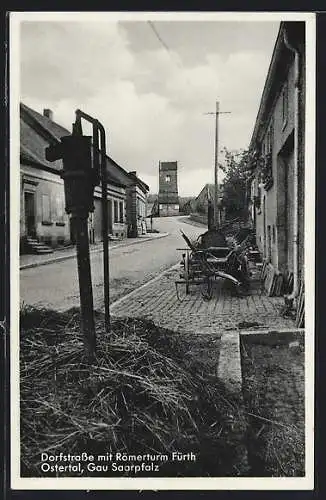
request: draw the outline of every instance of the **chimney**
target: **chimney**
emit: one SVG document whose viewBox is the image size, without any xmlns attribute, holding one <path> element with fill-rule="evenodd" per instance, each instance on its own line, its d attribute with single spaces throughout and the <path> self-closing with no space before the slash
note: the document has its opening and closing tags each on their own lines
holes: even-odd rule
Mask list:
<svg viewBox="0 0 326 500">
<path fill-rule="evenodd" d="M 53 121 L 53 111 L 50 109 L 44 109 L 43 111 L 43 115 Z"/>
</svg>

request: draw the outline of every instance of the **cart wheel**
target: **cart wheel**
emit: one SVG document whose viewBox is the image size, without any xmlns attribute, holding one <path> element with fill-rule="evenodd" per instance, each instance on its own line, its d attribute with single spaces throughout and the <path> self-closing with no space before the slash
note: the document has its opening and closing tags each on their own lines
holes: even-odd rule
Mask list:
<svg viewBox="0 0 326 500">
<path fill-rule="evenodd" d="M 184 278 L 186 283 L 185 286 L 186 294 L 189 294 L 190 290 L 189 290 L 190 272 L 190 271 L 189 252 L 187 251 L 185 255 L 184 268 Z"/>
<path fill-rule="evenodd" d="M 213 280 L 212 276 L 207 276 L 203 279 L 203 283 L 201 286 L 201 290 L 202 296 L 204 299 L 205 300 L 211 300 L 213 293 Z"/>
</svg>

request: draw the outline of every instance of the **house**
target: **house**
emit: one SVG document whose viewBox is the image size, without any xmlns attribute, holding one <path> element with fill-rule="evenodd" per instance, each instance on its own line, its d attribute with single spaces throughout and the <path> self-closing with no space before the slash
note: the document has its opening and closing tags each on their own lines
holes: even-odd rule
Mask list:
<svg viewBox="0 0 326 500">
<path fill-rule="evenodd" d="M 195 197 L 179 197 L 179 211 L 184 215 L 188 215 L 194 212 L 194 205 Z"/>
<path fill-rule="evenodd" d="M 215 194 L 215 185 L 207 183 L 202 189 L 198 195 L 193 203 L 194 209 L 199 213 L 207 215 L 208 213 L 208 202 L 210 201 L 214 208 Z M 223 200 L 223 185 L 219 183 L 218 196 L 218 203 L 219 219 L 218 219 L 220 223 L 224 221 L 225 217 L 225 213 L 222 202 Z"/>
<path fill-rule="evenodd" d="M 44 117 L 21 103 L 20 108 L 20 239 L 22 252 L 34 249 L 34 242 L 41 242 L 51 247 L 67 244 L 71 239 L 71 230 L 69 217 L 65 212 L 64 190 L 63 181 L 60 176 L 62 165 L 61 161 L 49 162 L 45 159 L 45 148 L 65 135 L 70 134 L 67 130 L 52 121 L 52 115 L 50 110 L 44 110 Z M 46 251 L 46 245 L 38 251 Z"/>
<path fill-rule="evenodd" d="M 158 195 L 156 194 L 149 193 L 147 197 L 147 217 L 157 217 L 159 216 L 158 205 Z"/>
<path fill-rule="evenodd" d="M 65 211 L 64 185 L 60 175 L 62 168 L 62 161 L 48 162 L 45 157 L 45 149 L 71 132 L 54 122 L 51 110 L 45 109 L 43 115 L 21 103 L 20 108 L 20 175 L 21 179 L 20 200 L 20 239 L 22 252 L 30 251 L 40 253 L 44 253 L 54 247 L 74 243 L 74 230 L 72 221 Z M 143 197 L 144 204 L 148 187 L 141 180 L 127 172 L 107 155 L 109 233 L 117 237 L 127 237 L 128 227 L 132 220 L 137 219 L 137 215 L 128 210 L 127 196 L 133 190 L 136 201 L 138 191 L 145 193 Z M 94 192 L 94 212 L 89 215 L 89 235 L 91 243 L 101 241 L 102 237 L 101 223 L 102 219 L 101 194 L 101 186 L 96 186 Z M 134 184 L 141 187 L 134 190 Z M 140 209 L 144 213 L 144 207 Z"/>
<path fill-rule="evenodd" d="M 253 166 L 254 177 L 251 187 L 251 215 L 255 225 L 257 244 L 266 261 L 272 264 L 273 268 L 283 274 L 293 273 L 293 296 L 297 293 L 300 279 L 303 279 L 304 259 L 304 140 L 305 126 L 304 122 L 305 112 L 305 22 L 281 22 L 280 27 L 269 68 L 251 141 L 250 148 L 254 157 Z"/>
<path fill-rule="evenodd" d="M 115 175 L 114 176 L 113 168 L 116 164 L 112 158 L 107 157 L 107 169 L 108 183 L 107 187 L 108 195 L 108 230 L 109 234 L 117 238 L 125 238 L 127 235 L 127 226 L 126 211 L 127 203 L 126 198 L 127 180 L 119 178 Z M 102 192 L 100 186 L 96 186 L 94 190 L 94 212 L 89 214 L 89 227 L 90 243 L 96 243 L 102 241 Z"/>
<path fill-rule="evenodd" d="M 127 187 L 127 211 L 128 233 L 128 237 L 136 237 L 142 234 L 146 234 L 147 201 L 147 197 L 149 190 L 149 186 L 138 177 L 136 171 L 131 171 L 129 174 L 129 183 Z"/>
<path fill-rule="evenodd" d="M 176 161 L 172 162 L 159 162 L 159 192 L 158 196 L 159 212 L 159 217 L 168 216 L 174 216 L 179 214 L 178 180 L 177 177 L 177 162 Z"/>
</svg>

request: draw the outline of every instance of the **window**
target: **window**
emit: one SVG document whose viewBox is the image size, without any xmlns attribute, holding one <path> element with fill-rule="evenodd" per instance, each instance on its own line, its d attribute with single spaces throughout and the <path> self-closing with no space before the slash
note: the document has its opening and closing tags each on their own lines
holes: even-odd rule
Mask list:
<svg viewBox="0 0 326 500">
<path fill-rule="evenodd" d="M 114 200 L 114 223 L 118 223 L 119 219 L 118 212 L 118 201 Z"/>
<path fill-rule="evenodd" d="M 141 199 L 137 199 L 138 205 L 137 204 L 138 208 L 138 214 L 143 217 L 145 217 L 146 213 L 145 212 L 145 204 L 143 200 Z"/>
<path fill-rule="evenodd" d="M 288 115 L 288 83 L 286 82 L 283 89 L 282 98 L 282 111 L 283 125 L 285 125 L 287 121 Z"/>
<path fill-rule="evenodd" d="M 269 129 L 269 133 L 270 147 L 270 151 L 268 152 L 272 152 L 273 148 L 274 136 L 274 122 L 272 118 L 272 120 Z"/>
<path fill-rule="evenodd" d="M 177 210 L 179 209 L 179 205 L 174 205 L 174 209 Z"/>
<path fill-rule="evenodd" d="M 272 152 L 273 144 L 273 121 L 272 121 L 265 136 L 265 138 L 263 146 L 263 154 L 265 154 L 266 155 L 271 153 Z"/>
<path fill-rule="evenodd" d="M 120 223 L 123 223 L 124 221 L 124 211 L 123 202 L 119 202 L 119 211 L 120 219 Z"/>
<path fill-rule="evenodd" d="M 42 194 L 42 221 L 45 222 L 49 222 L 51 221 L 50 206 L 50 198 L 48 194 Z"/>
<path fill-rule="evenodd" d="M 166 175 L 165 180 L 166 182 L 170 182 L 171 180 L 171 176 L 170 175 Z"/>
<path fill-rule="evenodd" d="M 56 199 L 56 219 L 59 221 L 63 221 L 64 217 L 64 201 L 62 197 L 61 196 L 57 196 Z"/>
</svg>

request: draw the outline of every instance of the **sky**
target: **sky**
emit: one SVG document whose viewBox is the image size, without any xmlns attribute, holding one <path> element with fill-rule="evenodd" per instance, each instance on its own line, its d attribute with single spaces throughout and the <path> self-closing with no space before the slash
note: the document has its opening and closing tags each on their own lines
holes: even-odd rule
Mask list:
<svg viewBox="0 0 326 500">
<path fill-rule="evenodd" d="M 106 129 L 108 154 L 127 171 L 133 171 L 149 185 L 151 194 L 158 191 L 158 161 L 177 161 L 179 196 L 196 196 L 205 184 L 214 181 L 215 116 L 204 114 L 215 111 L 216 101 L 220 102 L 220 111 L 231 112 L 219 115 L 219 151 L 225 147 L 232 150 L 246 149 L 249 144 L 279 27 L 278 21 L 204 21 L 156 20 L 118 21 L 104 17 L 98 21 L 84 19 L 80 21 L 61 20 L 23 21 L 20 25 L 20 100 L 42 114 L 44 107 L 53 110 L 53 120 L 70 130 L 78 108 L 98 119 Z M 223 163 L 223 154 L 219 152 L 219 160 Z"/>
</svg>

